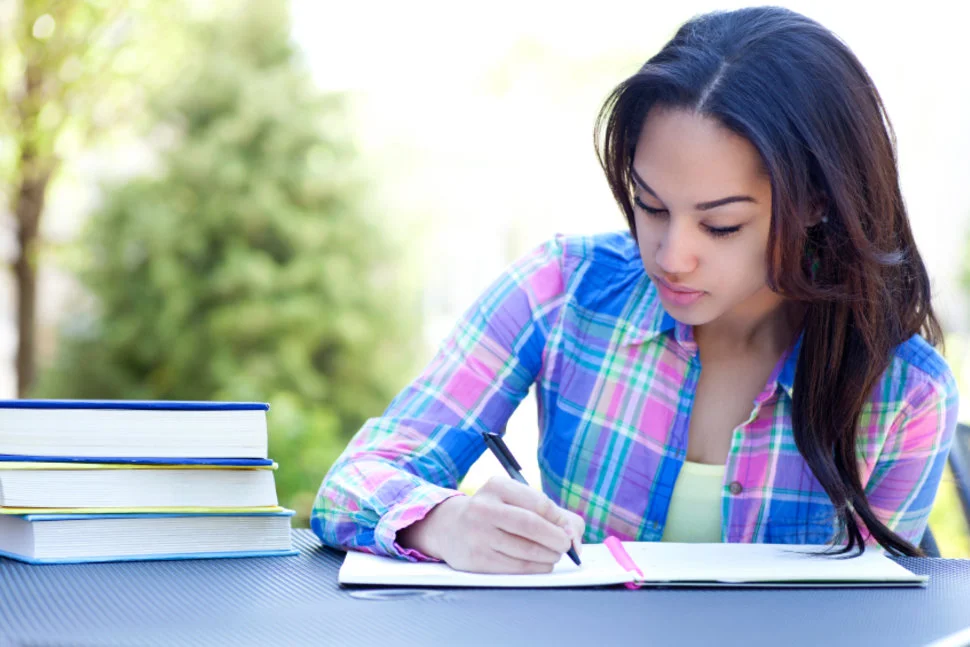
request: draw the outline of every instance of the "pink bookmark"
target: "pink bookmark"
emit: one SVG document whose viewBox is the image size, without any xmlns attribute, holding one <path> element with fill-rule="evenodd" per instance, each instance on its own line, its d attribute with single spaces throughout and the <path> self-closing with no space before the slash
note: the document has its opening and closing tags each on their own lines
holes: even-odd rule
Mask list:
<svg viewBox="0 0 970 647">
<path fill-rule="evenodd" d="M 626 570 L 630 572 L 634 572 L 639 575 L 642 580 L 644 576 L 640 569 L 632 559 L 624 548 L 620 539 L 614 536 L 609 536 L 604 542 L 618 564 Z M 634 582 L 625 582 L 625 587 L 629 589 L 638 589 L 641 585 Z"/>
</svg>

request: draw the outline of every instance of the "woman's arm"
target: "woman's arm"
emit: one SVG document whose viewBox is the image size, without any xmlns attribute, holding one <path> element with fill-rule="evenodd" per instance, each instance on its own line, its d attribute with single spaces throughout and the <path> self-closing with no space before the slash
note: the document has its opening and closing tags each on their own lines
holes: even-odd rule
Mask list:
<svg viewBox="0 0 970 647">
<path fill-rule="evenodd" d="M 866 488 L 869 501 L 875 514 L 894 532 L 914 544 L 918 544 L 924 532 L 949 453 L 957 421 L 958 393 L 953 376 L 947 371 L 939 380 L 927 381 L 919 385 L 908 398 L 901 414 L 887 438 Z"/>
<path fill-rule="evenodd" d="M 464 314 L 424 372 L 398 395 L 381 417 L 371 419 L 358 432 L 327 474 L 316 498 L 311 519 L 312 528 L 325 544 L 414 559 L 425 558 L 421 553 L 400 546 L 397 532 L 424 518 L 437 505 L 460 494 L 455 488 L 485 447 L 480 433 L 502 429 L 541 369 L 547 332 L 558 313 L 563 297 L 563 241 L 558 238 L 538 248 L 512 266 Z"/>
</svg>

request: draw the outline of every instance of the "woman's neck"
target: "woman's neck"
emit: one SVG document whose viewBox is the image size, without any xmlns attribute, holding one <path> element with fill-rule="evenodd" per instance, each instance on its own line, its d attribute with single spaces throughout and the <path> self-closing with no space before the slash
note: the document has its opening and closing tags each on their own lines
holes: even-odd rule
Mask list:
<svg viewBox="0 0 970 647">
<path fill-rule="evenodd" d="M 744 308 L 727 313 L 706 324 L 694 326 L 694 338 L 702 355 L 766 353 L 775 356 L 781 355 L 792 343 L 804 315 L 804 308 L 766 289 L 765 294 L 747 302 Z"/>
</svg>

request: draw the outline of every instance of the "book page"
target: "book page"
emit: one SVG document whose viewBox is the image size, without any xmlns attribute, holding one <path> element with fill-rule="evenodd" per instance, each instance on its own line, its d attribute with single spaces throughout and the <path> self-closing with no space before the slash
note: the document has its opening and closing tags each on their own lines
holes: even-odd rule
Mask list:
<svg viewBox="0 0 970 647">
<path fill-rule="evenodd" d="M 682 543 L 624 542 L 624 547 L 643 572 L 646 582 L 710 582 L 731 583 L 754 582 L 774 583 L 795 582 L 837 583 L 844 582 L 903 582 L 918 583 L 926 580 L 925 576 L 917 576 L 891 560 L 877 549 L 870 549 L 856 559 L 819 555 L 826 547 L 814 545 L 743 544 L 733 543 L 688 544 Z"/>
<path fill-rule="evenodd" d="M 555 567 L 552 573 L 523 575 L 481 574 L 458 571 L 443 563 L 412 562 L 354 551 L 348 552 L 339 573 L 339 584 L 353 584 L 407 586 L 474 587 L 536 588 L 610 585 L 631 581 L 632 577 L 616 563 L 604 544 L 584 545 L 580 558 L 582 565 L 577 566 L 565 555 Z"/>
</svg>

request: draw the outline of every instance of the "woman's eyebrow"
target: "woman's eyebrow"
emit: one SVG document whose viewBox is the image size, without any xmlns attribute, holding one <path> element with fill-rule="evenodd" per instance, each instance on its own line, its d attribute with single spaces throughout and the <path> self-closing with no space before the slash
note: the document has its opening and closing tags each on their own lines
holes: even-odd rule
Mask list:
<svg viewBox="0 0 970 647">
<path fill-rule="evenodd" d="M 736 202 L 749 202 L 757 204 L 757 200 L 751 196 L 745 195 L 735 195 L 715 200 L 697 203 L 694 209 L 702 211 L 710 210 L 724 205 Z M 635 182 L 644 190 L 660 201 L 660 198 L 638 174 L 635 170 L 631 168 L 631 174 Z"/>
</svg>

